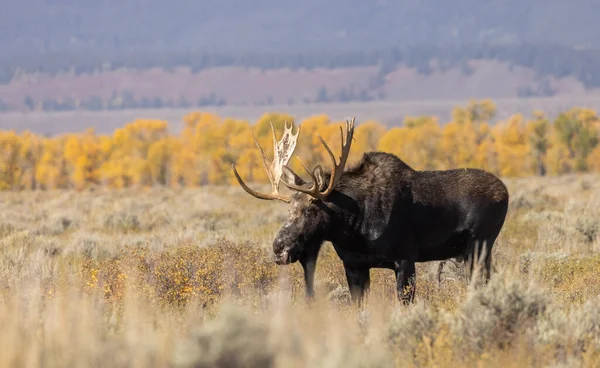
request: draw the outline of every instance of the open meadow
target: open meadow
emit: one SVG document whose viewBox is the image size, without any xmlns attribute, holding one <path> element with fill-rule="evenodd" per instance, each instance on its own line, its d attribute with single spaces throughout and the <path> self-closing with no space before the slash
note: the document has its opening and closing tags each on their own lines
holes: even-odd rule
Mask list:
<svg viewBox="0 0 600 368">
<path fill-rule="evenodd" d="M 254 199 L 237 186 L 209 186 L 185 189 L 166 188 L 106 190 L 102 189 L 3 192 L 0 198 L 0 367 L 166 367 L 410 367 L 414 366 L 555 367 L 597 367 L 600 363 L 600 179 L 597 174 L 505 179 L 511 196 L 507 221 L 495 246 L 492 279 L 485 288 L 473 289 L 462 278 L 462 264 L 446 263 L 441 286 L 436 281 L 437 262 L 417 264 L 416 304 L 405 308 L 396 299 L 393 271 L 372 270 L 372 288 L 362 311 L 350 303 L 342 265 L 329 244 L 322 248 L 317 266 L 315 302 L 306 304 L 301 265 L 276 266 L 271 256 L 271 241 L 287 213 L 287 205 Z"/>
</svg>

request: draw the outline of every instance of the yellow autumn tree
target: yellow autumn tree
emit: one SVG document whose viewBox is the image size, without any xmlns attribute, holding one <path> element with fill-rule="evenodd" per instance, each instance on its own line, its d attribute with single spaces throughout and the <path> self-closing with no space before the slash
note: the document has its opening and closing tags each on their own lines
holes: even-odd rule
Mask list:
<svg viewBox="0 0 600 368">
<path fill-rule="evenodd" d="M 67 138 L 64 150 L 64 155 L 67 165 L 67 169 L 69 177 L 69 183 L 71 187 L 78 189 L 85 187 L 86 181 L 86 175 L 87 167 L 89 163 L 85 155 L 80 137 L 76 134 L 70 134 Z"/>
<path fill-rule="evenodd" d="M 530 150 L 524 119 L 521 114 L 515 114 L 506 121 L 499 123 L 496 127 L 498 157 L 498 161 L 500 169 L 500 175 L 509 177 L 530 175 L 534 169 L 530 159 Z"/>
<path fill-rule="evenodd" d="M 474 167 L 492 172 L 497 175 L 499 175 L 500 171 L 498 149 L 497 138 L 493 133 L 491 126 L 486 123 L 483 123 L 478 126 L 476 133 L 475 143 L 476 151 L 474 157 Z"/>
<path fill-rule="evenodd" d="M 419 116 L 421 117 L 409 117 L 405 118 L 403 126 L 390 129 L 381 137 L 378 149 L 382 151 L 394 154 L 404 161 L 413 168 L 427 170 L 437 168 L 439 159 L 438 150 L 441 133 L 440 127 L 436 117 Z"/>
<path fill-rule="evenodd" d="M 459 123 L 463 123 L 469 121 L 477 125 L 485 123 L 489 123 L 492 118 L 496 115 L 497 109 L 493 101 L 487 99 L 485 100 L 470 100 L 465 107 L 458 106 L 453 109 L 452 114 L 452 120 Z"/>
<path fill-rule="evenodd" d="M 17 189 L 20 182 L 22 174 L 19 165 L 19 155 L 21 144 L 21 138 L 13 131 L 8 131 L 0 133 L 0 189 L 4 190 Z"/>
<path fill-rule="evenodd" d="M 368 121 L 358 124 L 354 133 L 354 140 L 348 161 L 349 164 L 356 161 L 361 158 L 364 153 L 378 150 L 380 141 L 386 132 L 386 127 L 382 124 L 373 120 L 368 120 Z"/>
<path fill-rule="evenodd" d="M 571 169 L 577 171 L 587 171 L 587 156 L 595 149 L 599 142 L 598 118 L 596 114 L 593 110 L 575 107 L 558 115 L 554 123 L 554 128 L 559 142 L 567 148 Z"/>
<path fill-rule="evenodd" d="M 36 174 L 36 180 L 40 189 L 49 189 L 68 188 L 68 183 L 67 164 L 63 152 L 64 143 L 63 145 L 64 138 L 55 138 L 53 139 L 44 139 L 42 143 L 42 153 L 40 159 L 37 163 Z"/>
<path fill-rule="evenodd" d="M 111 186 L 119 188 L 132 185 L 143 186 L 153 185 L 152 167 L 148 159 L 149 149 L 157 142 L 168 138 L 168 122 L 160 120 L 154 120 L 138 119 L 126 125 L 122 128 L 116 129 L 113 135 L 111 143 L 104 141 L 99 144 L 99 151 L 108 156 L 99 170 L 101 180 Z M 153 154 L 153 160 L 160 151 L 155 148 Z"/>
<path fill-rule="evenodd" d="M 33 190 L 37 189 L 36 171 L 37 167 L 37 163 L 40 159 L 42 154 L 42 146 L 40 138 L 36 135 L 28 131 L 26 131 L 20 134 L 20 142 L 18 156 L 17 160 L 20 173 L 20 179 L 17 184 L 19 188 L 24 189 Z"/>
<path fill-rule="evenodd" d="M 252 135 L 259 141 L 270 161 L 273 157 L 272 123 L 277 139 L 281 139 L 285 121 L 292 122 L 294 117 L 281 113 L 266 113 L 254 122 L 221 117 L 212 113 L 197 111 L 184 115 L 182 132 L 176 135 L 169 134 L 167 121 L 148 119 L 137 119 L 117 129 L 111 134 L 96 134 L 93 129 L 51 137 L 43 137 L 27 131 L 18 134 L 13 131 L 0 131 L 0 190 L 26 190 L 66 188 L 83 189 L 92 185 L 101 185 L 113 188 L 156 185 L 193 186 L 212 184 L 236 184 L 230 168 L 233 162 L 248 183 L 268 183 L 260 154 Z M 388 128 L 374 120 L 358 121 L 348 163 L 358 160 L 364 152 L 379 150 L 394 153 L 412 167 L 425 170 L 464 167 L 478 167 L 506 177 L 529 175 L 556 175 L 580 171 L 600 171 L 600 120 L 594 110 L 578 107 L 564 111 L 551 122 L 543 112 L 537 111 L 526 121 L 519 113 L 495 125 L 491 123 L 497 109 L 491 100 L 473 101 L 453 109 L 451 121 L 441 126 L 435 116 L 406 117 L 401 126 Z M 302 128 L 295 153 L 311 170 L 317 165 L 331 171 L 331 159 L 318 138 L 317 133 L 325 140 L 337 159 L 341 149 L 340 131 L 346 121 L 332 121 L 325 113 L 305 118 L 301 123 Z M 293 157 L 289 164 L 294 171 L 307 178 L 299 161 Z"/>
<path fill-rule="evenodd" d="M 214 184 L 221 184 L 230 183 L 233 178 L 231 169 L 231 165 L 235 163 L 239 158 L 249 147 L 251 141 L 248 136 L 244 141 L 237 141 L 233 138 L 249 132 L 249 124 L 244 121 L 240 121 L 233 119 L 225 119 L 215 130 L 213 135 L 216 143 L 218 144 L 218 148 L 214 149 L 212 158 L 213 162 L 213 173 L 210 178 L 210 182 Z M 249 165 L 253 167 L 257 166 L 258 162 Z"/>
<path fill-rule="evenodd" d="M 206 185 L 211 183 L 210 178 L 221 175 L 216 172 L 219 168 L 215 166 L 214 156 L 216 151 L 219 147 L 220 142 L 218 138 L 219 130 L 218 128 L 222 122 L 221 118 L 215 114 L 203 112 L 192 112 L 184 117 L 185 126 L 182 133 L 182 139 L 181 156 L 177 158 L 178 164 L 178 169 L 174 172 L 187 186 Z"/>
<path fill-rule="evenodd" d="M 527 124 L 526 129 L 532 154 L 535 161 L 536 171 L 535 169 L 537 175 L 542 176 L 546 175 L 547 171 L 546 157 L 550 144 L 549 136 L 551 127 L 548 119 L 542 111 L 535 111 L 533 120 L 530 120 Z"/>
<path fill-rule="evenodd" d="M 296 147 L 295 156 L 299 157 L 307 166 L 311 170 L 318 164 L 323 164 L 323 159 L 331 160 L 325 155 L 325 150 L 317 135 L 318 134 L 326 140 L 330 138 L 329 135 L 333 129 L 331 127 L 332 122 L 328 116 L 323 114 L 308 117 L 300 122 L 301 130 Z M 290 168 L 299 175 L 304 176 L 304 170 L 298 159 L 292 157 L 289 164 Z M 279 140 L 282 137 L 278 136 Z"/>
<path fill-rule="evenodd" d="M 252 137 L 252 129 L 248 121 L 235 121 L 235 126 L 230 128 L 228 140 L 228 147 L 233 156 L 236 165 L 236 169 L 246 183 L 250 183 L 254 182 L 257 176 L 261 177 L 260 171 L 264 171 L 260 155 L 260 151 Z M 229 183 L 234 184 L 236 180 L 232 173 L 231 164 L 226 170 Z"/>
<path fill-rule="evenodd" d="M 151 178 L 151 184 L 158 184 L 162 186 L 165 186 L 170 183 L 170 172 L 172 153 L 176 143 L 174 139 L 170 137 L 164 137 L 151 143 L 148 149 L 147 159 Z"/>
<path fill-rule="evenodd" d="M 496 105 L 490 100 L 484 100 L 480 101 L 472 100 L 465 107 L 457 106 L 452 110 L 452 121 L 444 126 L 440 145 L 443 158 L 440 168 L 474 167 L 486 169 L 494 172 L 498 171 L 497 154 L 495 144 L 495 139 L 491 133 L 490 120 L 496 115 Z"/>
<path fill-rule="evenodd" d="M 442 131 L 442 135 L 440 143 L 440 147 L 443 154 L 440 158 L 441 162 L 440 168 L 476 167 L 475 153 L 477 148 L 477 137 L 474 125 L 469 119 L 465 121 L 452 121 L 445 125 Z"/>
</svg>

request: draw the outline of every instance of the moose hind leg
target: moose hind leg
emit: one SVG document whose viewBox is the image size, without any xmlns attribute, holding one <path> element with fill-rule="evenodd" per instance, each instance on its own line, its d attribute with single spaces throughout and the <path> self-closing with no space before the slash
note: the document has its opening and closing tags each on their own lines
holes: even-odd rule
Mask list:
<svg viewBox="0 0 600 368">
<path fill-rule="evenodd" d="M 363 302 L 365 292 L 368 292 L 370 285 L 370 272 L 369 268 L 361 267 L 350 267 L 345 265 L 344 267 L 352 301 L 360 306 Z"/>
<path fill-rule="evenodd" d="M 467 283 L 471 283 L 474 272 L 474 267 L 476 263 L 475 259 L 476 247 L 476 241 L 474 237 L 471 237 L 468 242 L 468 244 L 465 250 L 464 257 L 464 273 Z"/>
<path fill-rule="evenodd" d="M 483 273 L 483 279 L 486 285 L 491 276 L 492 248 L 495 238 L 491 241 L 487 239 L 482 240 L 473 238 L 469 242 L 465 256 L 465 269 L 468 283 L 479 280 L 473 280 L 482 276 L 481 273 Z"/>
<path fill-rule="evenodd" d="M 397 284 L 397 291 L 398 299 L 405 305 L 411 304 L 414 300 L 414 297 L 416 289 L 416 273 L 415 262 L 408 260 L 403 260 L 395 263 L 395 269 Z"/>
<path fill-rule="evenodd" d="M 488 283 L 491 277 L 492 259 L 492 249 L 495 241 L 495 237 L 489 239 L 484 242 L 483 247 L 482 247 L 485 253 L 484 256 L 485 256 L 484 265 L 484 280 L 486 284 Z"/>
</svg>

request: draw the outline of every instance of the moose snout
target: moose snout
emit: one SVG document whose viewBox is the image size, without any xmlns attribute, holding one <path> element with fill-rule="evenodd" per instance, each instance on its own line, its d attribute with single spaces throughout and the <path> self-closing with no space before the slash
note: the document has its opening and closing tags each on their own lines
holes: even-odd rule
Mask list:
<svg viewBox="0 0 600 368">
<path fill-rule="evenodd" d="M 273 247 L 273 251 L 276 264 L 280 265 L 284 265 L 290 263 L 290 258 L 289 251 L 285 249 L 285 247 L 284 242 L 280 239 L 278 238 L 274 240 Z"/>
<path fill-rule="evenodd" d="M 285 265 L 290 263 L 289 251 L 282 251 L 281 253 L 273 255 L 275 256 L 275 263 L 279 265 Z"/>
</svg>

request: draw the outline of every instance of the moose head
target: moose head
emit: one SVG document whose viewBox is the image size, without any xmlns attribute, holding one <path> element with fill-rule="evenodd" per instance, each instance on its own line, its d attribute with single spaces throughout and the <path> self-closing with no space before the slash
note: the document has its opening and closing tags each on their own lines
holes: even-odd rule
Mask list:
<svg viewBox="0 0 600 368">
<path fill-rule="evenodd" d="M 333 213 L 328 199 L 336 187 L 344 169 L 349 154 L 354 131 L 354 118 L 346 122 L 346 132 L 340 127 L 342 152 L 339 162 L 321 136 L 317 134 L 333 163 L 333 172 L 325 173 L 320 164 L 311 171 L 297 156 L 297 158 L 311 178 L 313 182 L 306 182 L 291 170 L 287 165 L 294 151 L 301 128 L 298 126 L 297 133 L 293 133 L 294 123 L 288 124 L 286 120 L 282 138 L 278 142 L 272 123 L 271 128 L 273 136 L 274 156 L 272 162 L 267 158 L 263 149 L 253 135 L 255 141 L 261 153 L 263 162 L 272 186 L 272 193 L 260 193 L 248 187 L 240 177 L 234 165 L 232 165 L 234 175 L 242 188 L 251 195 L 257 198 L 265 200 L 278 200 L 289 203 L 289 216 L 278 232 L 273 242 L 273 250 L 275 262 L 280 265 L 288 264 L 296 262 L 306 250 L 319 248 L 323 241 L 327 240 L 334 229 Z M 280 193 L 279 188 L 281 182 L 294 193 L 290 196 Z"/>
</svg>

